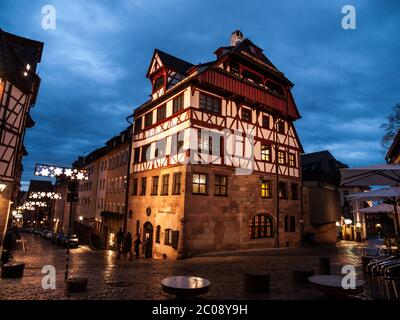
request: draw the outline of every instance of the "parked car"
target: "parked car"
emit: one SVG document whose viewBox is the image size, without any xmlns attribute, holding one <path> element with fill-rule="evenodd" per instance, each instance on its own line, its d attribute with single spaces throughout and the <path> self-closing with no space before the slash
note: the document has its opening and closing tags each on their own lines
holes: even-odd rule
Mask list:
<svg viewBox="0 0 400 320">
<path fill-rule="evenodd" d="M 54 232 L 49 230 L 48 230 L 44 232 L 44 238 L 48 240 L 51 240 L 53 237 L 54 236 Z"/>
<path fill-rule="evenodd" d="M 33 232 L 35 235 L 40 235 L 42 231 L 41 229 L 37 228 L 35 228 Z"/>
<path fill-rule="evenodd" d="M 72 235 L 69 237 L 68 235 L 64 237 L 64 246 L 67 247 L 69 242 L 69 247 L 72 248 L 78 248 L 79 246 L 79 240 L 77 236 L 76 235 Z"/>
<path fill-rule="evenodd" d="M 53 235 L 52 242 L 56 244 L 60 244 L 58 245 L 62 244 L 62 243 L 61 239 L 65 236 L 64 235 L 62 232 L 57 232 L 59 233 L 56 233 Z"/>
<path fill-rule="evenodd" d="M 46 233 L 47 233 L 47 230 L 41 230 L 39 233 L 39 235 L 43 238 L 44 238 Z"/>
</svg>

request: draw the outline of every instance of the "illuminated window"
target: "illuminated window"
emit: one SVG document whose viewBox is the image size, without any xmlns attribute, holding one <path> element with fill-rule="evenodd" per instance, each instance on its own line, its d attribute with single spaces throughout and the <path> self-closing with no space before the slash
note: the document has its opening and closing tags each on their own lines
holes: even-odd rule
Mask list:
<svg viewBox="0 0 400 320">
<path fill-rule="evenodd" d="M 202 174 L 194 173 L 192 179 L 192 193 L 195 194 L 206 194 L 207 192 L 207 176 L 206 174 Z"/>
<path fill-rule="evenodd" d="M 165 175 L 163 175 L 162 178 L 162 189 L 161 194 L 164 195 L 168 195 L 169 183 L 169 174 Z"/>
<path fill-rule="evenodd" d="M 270 162 L 271 160 L 271 146 L 269 145 L 262 145 L 261 148 L 261 158 L 263 161 L 267 161 Z"/>
<path fill-rule="evenodd" d="M 264 214 L 259 214 L 252 217 L 249 221 L 249 235 L 250 239 L 264 238 L 268 238 L 273 237 L 273 222 L 272 218 Z"/>
<path fill-rule="evenodd" d="M 183 109 L 184 103 L 184 101 L 183 94 L 180 95 L 173 99 L 173 113 L 175 113 Z"/>
<path fill-rule="evenodd" d="M 243 108 L 242 106 L 241 111 L 241 118 L 243 121 L 250 122 L 252 121 L 251 112 L 251 110 L 246 108 Z"/>
<path fill-rule="evenodd" d="M 270 198 L 271 196 L 271 181 L 265 180 L 263 180 L 261 184 L 261 197 L 264 198 Z"/>
<path fill-rule="evenodd" d="M 152 179 L 152 188 L 151 195 L 157 195 L 158 191 L 159 178 L 158 176 L 154 176 Z"/>
<path fill-rule="evenodd" d="M 164 243 L 165 245 L 169 245 L 172 246 L 173 238 L 173 230 L 171 229 L 166 229 L 165 232 L 165 238 Z"/>
<path fill-rule="evenodd" d="M 287 186 L 285 182 L 279 182 L 278 189 L 278 197 L 281 199 L 287 199 Z"/>
<path fill-rule="evenodd" d="M 204 94 L 205 93 L 200 93 L 199 105 L 201 109 L 212 112 L 217 113 L 221 113 L 221 99 L 213 96 Z"/>
<path fill-rule="evenodd" d="M 294 167 L 296 167 L 296 160 L 295 155 L 294 153 L 290 153 L 288 154 L 289 166 Z"/>
<path fill-rule="evenodd" d="M 215 177 L 215 195 L 219 196 L 223 196 L 227 195 L 227 176 L 217 175 Z"/>
<path fill-rule="evenodd" d="M 285 159 L 286 161 L 285 156 L 285 152 L 280 150 L 279 149 L 277 154 L 278 156 L 278 163 L 280 164 L 284 164 L 286 163 Z"/>
</svg>

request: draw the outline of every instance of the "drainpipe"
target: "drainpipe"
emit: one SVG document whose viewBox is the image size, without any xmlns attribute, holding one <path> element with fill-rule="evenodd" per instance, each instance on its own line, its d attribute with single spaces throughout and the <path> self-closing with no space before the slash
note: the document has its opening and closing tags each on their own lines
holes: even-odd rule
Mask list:
<svg viewBox="0 0 400 320">
<path fill-rule="evenodd" d="M 278 140 L 277 131 L 277 124 L 276 119 L 277 118 L 273 117 L 274 128 L 274 132 L 275 152 L 275 156 L 276 186 L 276 193 L 275 191 L 276 197 L 276 223 L 275 244 L 275 248 L 279 248 L 280 244 L 279 243 L 279 222 L 280 224 L 279 217 L 279 207 L 280 203 L 279 196 L 279 173 L 278 152 L 278 145 L 277 138 Z"/>
</svg>

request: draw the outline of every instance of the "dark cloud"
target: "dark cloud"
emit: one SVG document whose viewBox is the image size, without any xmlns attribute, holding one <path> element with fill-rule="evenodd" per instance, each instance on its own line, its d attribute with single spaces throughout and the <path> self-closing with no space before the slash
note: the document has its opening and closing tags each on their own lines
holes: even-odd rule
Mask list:
<svg viewBox="0 0 400 320">
<path fill-rule="evenodd" d="M 159 48 L 194 63 L 204 62 L 213 59 L 212 53 L 217 47 L 228 44 L 230 32 L 238 28 L 263 49 L 269 58 L 295 83 L 294 94 L 302 116 L 296 125 L 306 152 L 328 149 L 340 160 L 351 165 L 357 165 L 384 162 L 379 140 L 383 133 L 380 125 L 396 102 L 400 102 L 400 93 L 398 87 L 400 72 L 400 44 L 398 40 L 400 3 L 396 1 L 350 1 L 357 11 L 357 30 L 345 30 L 341 28 L 341 8 L 349 1 L 245 1 L 197 1 L 125 0 L 116 2 L 102 1 L 53 1 L 57 14 L 57 29 L 49 32 L 41 28 L 41 9 L 48 1 L 21 1 L 3 0 L 0 5 L 1 27 L 8 31 L 42 41 L 45 45 L 43 59 L 39 68 L 42 84 L 37 104 L 32 113 L 37 125 L 28 131 L 25 143 L 30 154 L 24 161 L 25 168 L 24 179 L 30 180 L 34 162 L 49 162 L 68 165 L 79 155 L 90 152 L 127 126 L 126 118 L 134 108 L 148 99 L 150 87 L 145 75 L 154 47 Z"/>
</svg>

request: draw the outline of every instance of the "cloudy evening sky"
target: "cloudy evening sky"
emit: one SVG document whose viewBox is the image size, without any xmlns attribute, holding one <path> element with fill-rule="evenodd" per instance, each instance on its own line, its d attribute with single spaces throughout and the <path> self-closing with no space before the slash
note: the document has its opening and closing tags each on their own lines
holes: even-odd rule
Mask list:
<svg viewBox="0 0 400 320">
<path fill-rule="evenodd" d="M 25 170 L 23 180 L 27 181 L 32 178 L 33 167 L 36 162 L 70 165 L 77 157 L 88 153 L 127 127 L 126 117 L 138 106 L 149 98 L 150 84 L 145 75 L 154 48 L 158 48 L 195 64 L 214 59 L 212 52 L 218 47 L 228 45 L 230 33 L 237 29 L 262 48 L 271 61 L 295 84 L 293 92 L 302 117 L 296 124 L 305 151 L 310 152 L 327 149 L 339 160 L 351 166 L 384 162 L 380 139 L 383 133 L 380 125 L 396 103 L 400 102 L 399 80 L 400 76 L 400 1 L 291 1 L 287 0 L 267 1 L 219 1 L 157 0 L 87 1 L 65 0 L 28 1 L 0 0 L 0 27 L 9 32 L 44 42 L 44 53 L 38 69 L 42 82 L 37 103 L 31 114 L 37 125 L 28 130 L 25 142 L 29 155 L 24 160 Z M 342 30 L 341 25 L 341 8 L 348 3 L 357 9 L 357 30 Z M 48 4 L 54 5 L 57 13 L 56 30 L 41 29 L 42 7 Z"/>
</svg>

